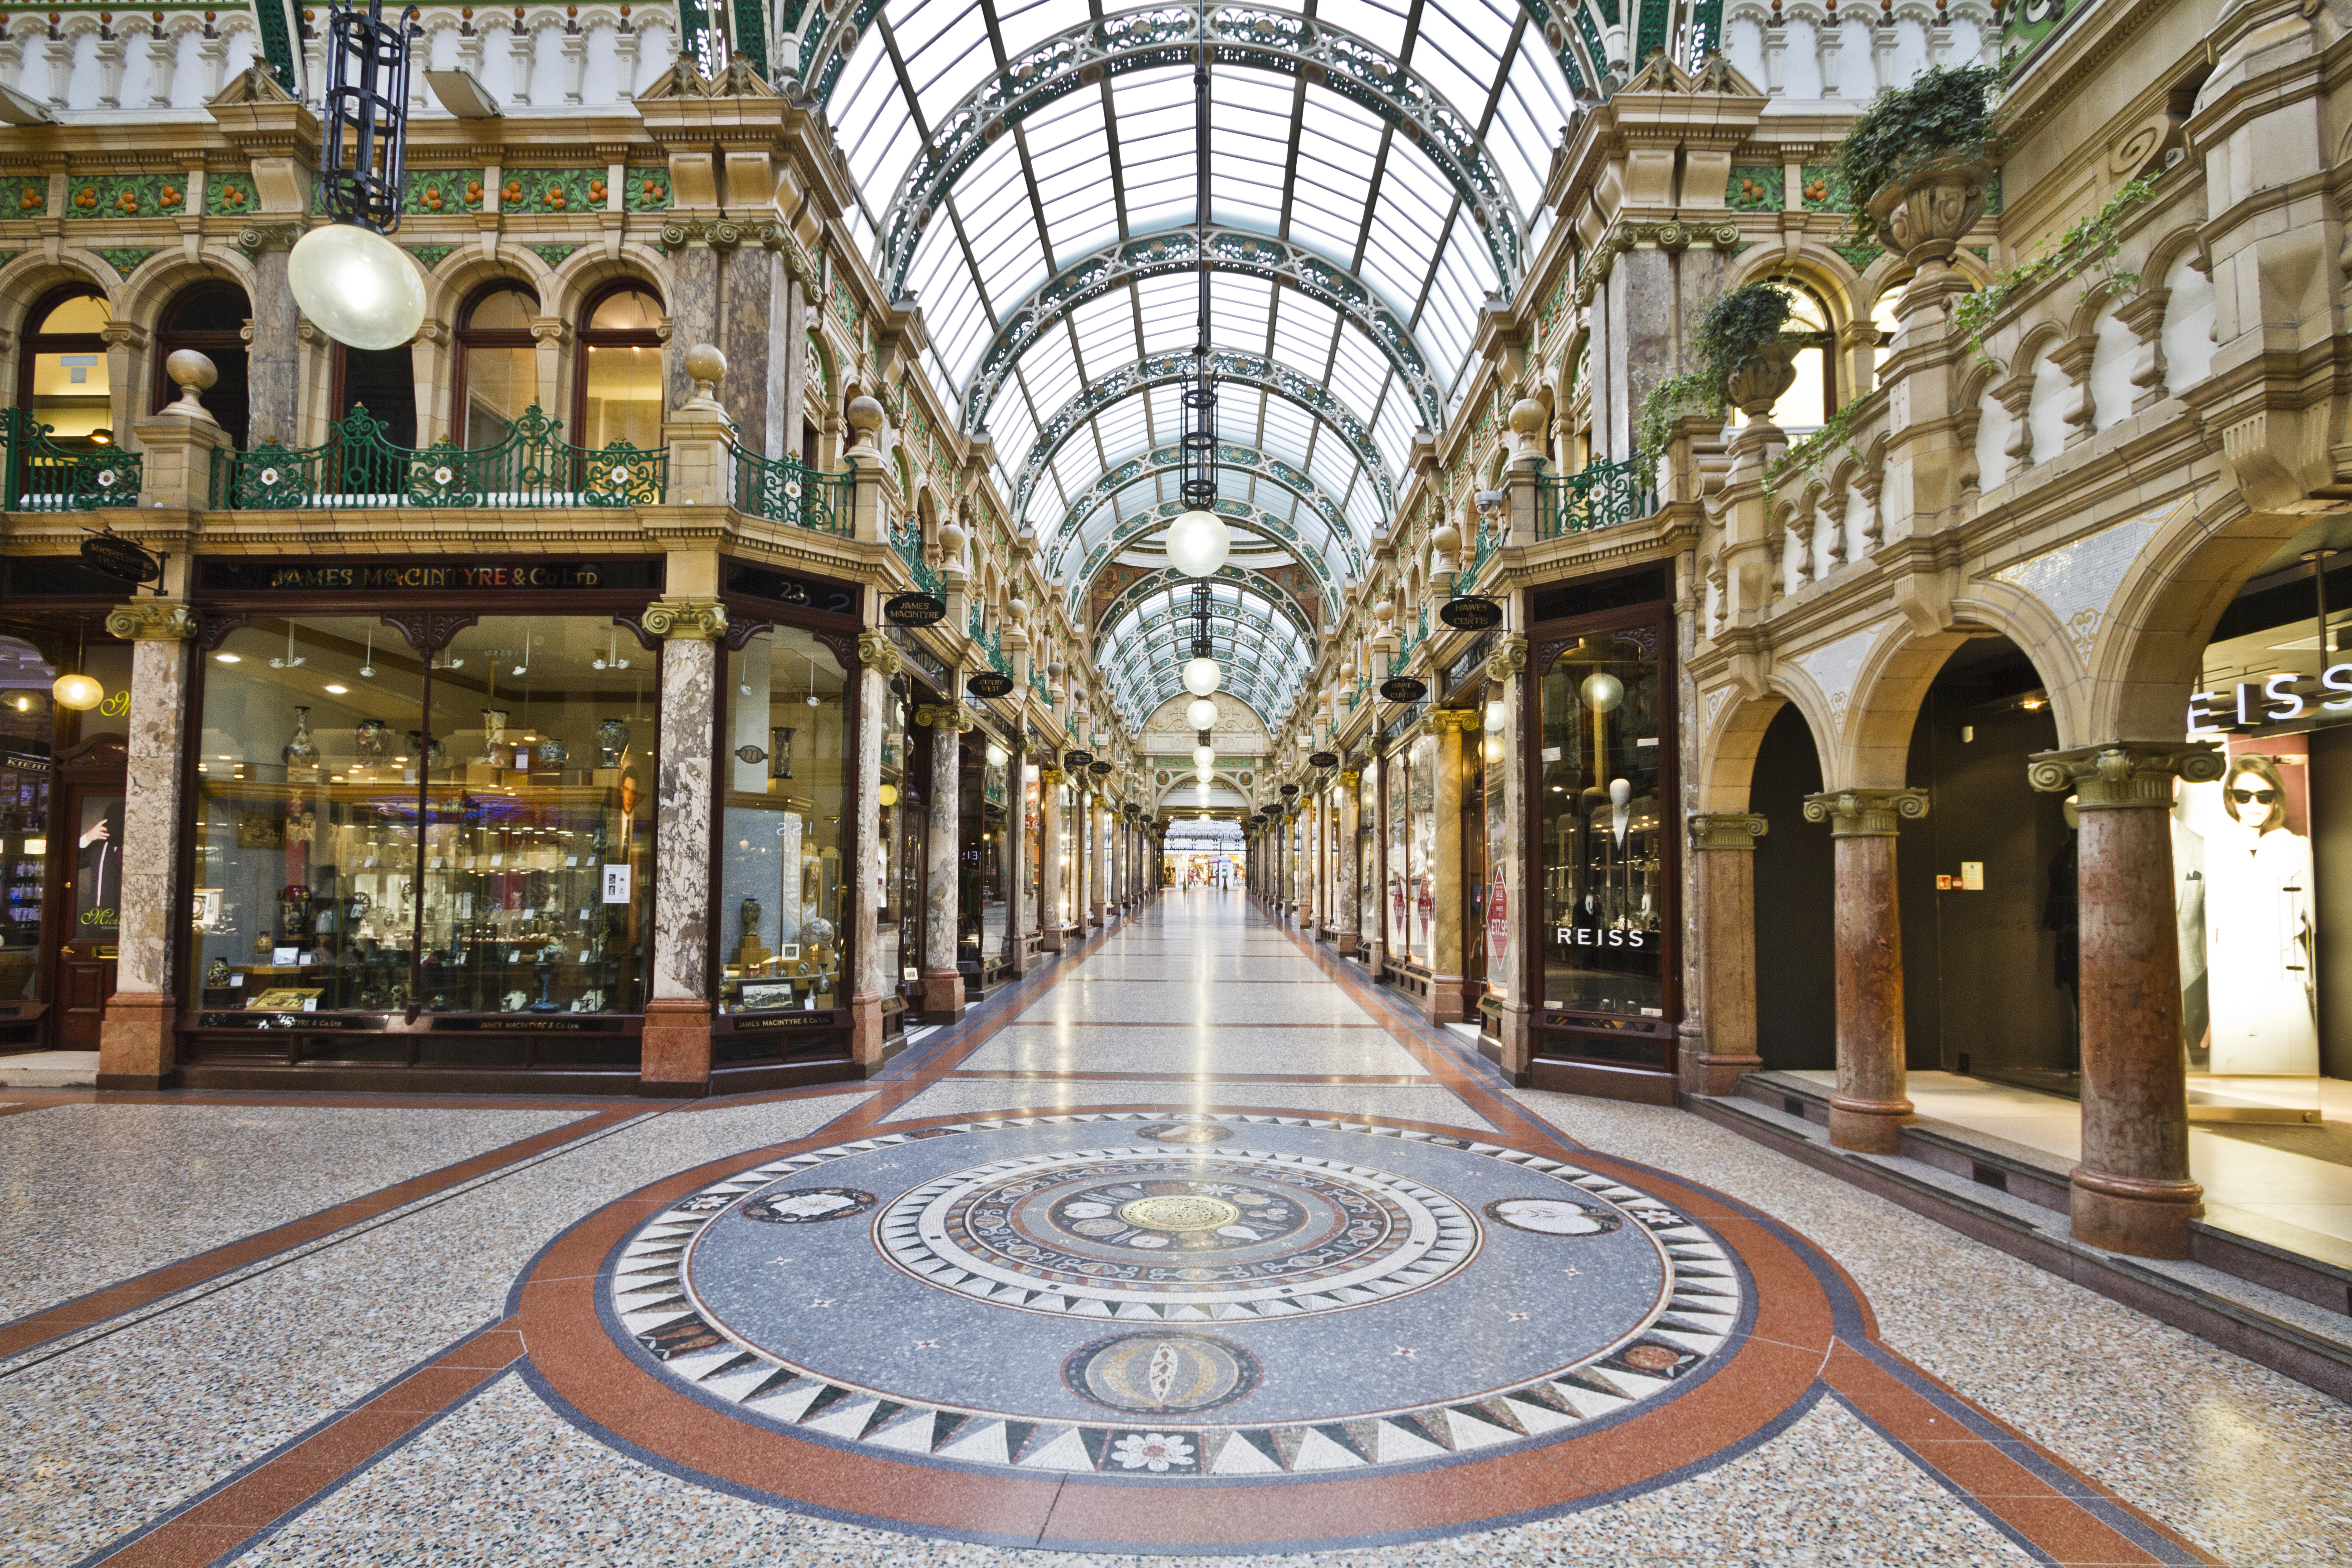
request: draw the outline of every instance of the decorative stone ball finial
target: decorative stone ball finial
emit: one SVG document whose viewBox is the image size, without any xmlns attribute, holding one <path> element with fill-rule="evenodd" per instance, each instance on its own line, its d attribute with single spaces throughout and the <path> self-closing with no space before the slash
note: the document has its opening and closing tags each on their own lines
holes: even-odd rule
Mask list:
<svg viewBox="0 0 2352 1568">
<path fill-rule="evenodd" d="M 219 376 L 215 363 L 206 355 L 194 350 L 182 349 L 168 356 L 165 369 L 171 380 L 181 388 L 181 398 L 169 408 L 171 412 L 192 417 L 213 418 L 198 394 L 214 387 Z"/>
<path fill-rule="evenodd" d="M 1392 601 L 1383 596 L 1373 607 L 1373 616 L 1376 620 L 1384 629 L 1394 617 L 1396 611 Z"/>
<path fill-rule="evenodd" d="M 847 421 L 858 439 L 862 440 L 882 426 L 885 414 L 882 405 L 871 395 L 861 395 L 849 402 L 846 411 Z"/>
<path fill-rule="evenodd" d="M 1029 620 L 1030 609 L 1024 599 L 1016 595 L 1010 600 L 1007 606 L 1008 618 L 1013 626 L 1025 628 Z"/>
<path fill-rule="evenodd" d="M 1514 403 L 1509 416 L 1510 429 L 1520 437 L 1540 438 L 1547 417 L 1547 412 L 1541 401 L 1532 397 L 1524 397 Z"/>
<path fill-rule="evenodd" d="M 950 520 L 940 525 L 936 534 L 942 559 L 952 563 L 961 561 L 968 537 L 965 529 L 959 523 Z"/>
<path fill-rule="evenodd" d="M 1457 552 L 1461 541 L 1460 531 L 1449 517 L 1442 520 L 1430 534 L 1430 544 L 1436 558 L 1441 562 L 1450 559 Z"/>
<path fill-rule="evenodd" d="M 688 349 L 684 359 L 684 367 L 688 377 L 695 384 L 698 398 L 715 400 L 715 395 L 727 372 L 727 363 L 723 352 L 709 343 L 698 343 Z"/>
</svg>

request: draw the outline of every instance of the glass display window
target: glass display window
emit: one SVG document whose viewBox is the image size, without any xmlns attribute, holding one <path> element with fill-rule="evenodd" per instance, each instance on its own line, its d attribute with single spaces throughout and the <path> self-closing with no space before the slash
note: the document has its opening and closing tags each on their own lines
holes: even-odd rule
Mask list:
<svg viewBox="0 0 2352 1568">
<path fill-rule="evenodd" d="M 456 426 L 459 446 L 475 450 L 495 447 L 505 437 L 509 424 L 540 401 L 537 346 L 529 328 L 539 309 L 536 296 L 516 284 L 498 283 L 478 294 L 465 307 L 457 333 Z"/>
<path fill-rule="evenodd" d="M 1078 923 L 1077 895 L 1079 833 L 1081 826 L 1077 814 L 1077 793 L 1072 784 L 1066 783 L 1060 786 L 1061 843 L 1060 909 L 1059 922 L 1066 930 Z"/>
<path fill-rule="evenodd" d="M 1654 627 L 1590 633 L 1561 650 L 1541 679 L 1536 819 L 1542 883 L 1541 1005 L 1548 1014 L 1587 1016 L 1600 1026 L 1665 1027 L 1667 1002 L 1666 955 L 1664 943 L 1666 896 L 1662 770 L 1668 748 L 1661 732 L 1661 679 Z"/>
<path fill-rule="evenodd" d="M 899 936 L 897 985 L 911 1003 L 919 997 L 927 882 L 926 851 L 929 837 L 929 792 L 933 771 L 931 731 L 912 723 L 916 704 L 931 700 L 922 688 L 910 685 L 894 704 L 903 765 L 894 905 Z"/>
<path fill-rule="evenodd" d="M 1381 910 L 1384 902 L 1378 877 L 1377 857 L 1379 814 L 1379 764 L 1373 763 L 1363 768 L 1359 783 L 1359 824 L 1354 852 L 1359 858 L 1359 902 L 1356 915 L 1360 941 L 1367 945 L 1378 939 Z"/>
<path fill-rule="evenodd" d="M 58 671 L 44 655 L 25 641 L 0 636 L 0 1019 L 27 1016 L 24 1005 L 43 1003 L 42 928 L 51 850 L 50 809 L 55 778 L 52 748 L 57 716 L 50 688 Z"/>
<path fill-rule="evenodd" d="M 894 689 L 880 704 L 878 813 L 878 858 L 875 868 L 878 910 L 877 920 L 877 969 L 884 994 L 893 994 L 904 981 L 904 970 L 913 964 L 915 949 L 908 945 L 903 925 L 907 915 L 903 874 L 910 817 L 917 808 L 908 800 L 907 710 L 902 696 Z"/>
<path fill-rule="evenodd" d="M 843 821 L 847 806 L 852 752 L 846 701 L 847 667 L 834 645 L 804 628 L 775 626 L 760 628 L 728 656 L 726 739 L 719 829 L 720 1011 L 824 1010 L 848 1005 L 843 979 L 851 912 L 845 900 Z"/>
<path fill-rule="evenodd" d="M 626 281 L 610 288 L 593 301 L 578 340 L 573 444 L 593 450 L 618 442 L 646 449 L 661 447 L 663 414 L 661 302 L 646 286 Z"/>
<path fill-rule="evenodd" d="M 1023 770 L 1024 864 L 1022 873 L 1024 879 L 1018 895 L 1024 906 L 1036 911 L 1030 933 L 1033 937 L 1045 922 L 1045 912 L 1042 907 L 1042 788 L 1037 763 L 1025 763 Z"/>
<path fill-rule="evenodd" d="M 483 616 L 428 657 L 413 649 L 393 616 L 253 616 L 212 650 L 205 671 L 195 806 L 194 992 L 206 1010 L 532 1015 L 642 1012 L 651 937 L 656 679 L 650 658 L 617 658 L 609 616 Z"/>
</svg>

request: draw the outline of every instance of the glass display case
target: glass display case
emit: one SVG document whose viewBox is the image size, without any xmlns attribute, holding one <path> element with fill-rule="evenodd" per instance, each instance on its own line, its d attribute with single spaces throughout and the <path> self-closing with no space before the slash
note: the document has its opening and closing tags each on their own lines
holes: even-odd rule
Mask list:
<svg viewBox="0 0 2352 1568">
<path fill-rule="evenodd" d="M 197 779 L 192 992 L 208 1014 L 603 1015 L 642 1012 L 650 944 L 656 663 L 604 616 L 480 616 L 428 656 L 410 647 L 398 616 L 252 616 L 212 650 L 205 675 Z"/>
<path fill-rule="evenodd" d="M 849 758 L 845 668 L 838 654 L 815 634 L 801 628 L 775 626 L 757 630 L 727 657 L 727 732 L 719 829 L 719 1008 L 722 1013 L 830 1009 L 849 1004 L 843 978 L 850 913 L 845 900 L 842 824 L 847 803 Z"/>
</svg>

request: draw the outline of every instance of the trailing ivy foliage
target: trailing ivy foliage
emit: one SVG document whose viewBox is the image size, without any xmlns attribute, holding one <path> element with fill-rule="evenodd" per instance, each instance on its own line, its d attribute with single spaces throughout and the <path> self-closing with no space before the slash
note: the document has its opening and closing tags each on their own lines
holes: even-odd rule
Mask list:
<svg viewBox="0 0 2352 1568">
<path fill-rule="evenodd" d="M 1764 485 L 1768 500 L 1783 477 L 1793 471 L 1801 471 L 1816 479 L 1826 479 L 1828 466 L 1837 449 L 1843 447 L 1859 463 L 1863 460 L 1861 452 L 1853 443 L 1853 428 L 1863 404 L 1873 395 L 1865 393 L 1853 397 L 1829 416 L 1822 426 L 1785 447 L 1765 466 Z"/>
<path fill-rule="evenodd" d="M 1867 205 L 1871 197 L 1888 184 L 1940 158 L 1973 158 L 1992 150 L 1997 139 L 1993 98 L 2001 78 L 1994 67 L 1933 68 L 1907 87 L 1885 92 L 1853 122 L 1836 153 L 1855 205 L 1848 222 L 1856 244 L 1874 240 L 1877 225 Z"/>
<path fill-rule="evenodd" d="M 2138 288 L 2140 274 L 2115 264 L 2123 244 L 2117 223 L 2126 209 L 2153 193 L 2154 180 L 2143 176 L 2126 184 L 2096 213 L 2079 219 L 2053 242 L 2048 240 L 2031 260 L 1996 275 L 1991 281 L 1960 300 L 1953 309 L 1953 327 L 1966 337 L 1974 354 L 1989 365 L 1998 363 L 1986 348 L 1986 339 L 2001 315 L 2024 296 L 2047 282 L 2095 274 L 2095 281 L 2084 286 L 2084 298 L 2098 287 L 2118 294 Z"/>
<path fill-rule="evenodd" d="M 1690 348 L 1697 363 L 1692 370 L 1661 380 L 1645 393 L 1638 412 L 1636 437 L 1644 469 L 1654 469 L 1678 419 L 1694 415 L 1720 415 L 1727 405 L 1728 378 L 1764 348 L 1785 335 L 1801 343 L 1812 341 L 1801 334 L 1783 333 L 1791 306 L 1786 291 L 1767 282 L 1748 284 L 1721 297 L 1707 310 L 1691 336 Z"/>
</svg>

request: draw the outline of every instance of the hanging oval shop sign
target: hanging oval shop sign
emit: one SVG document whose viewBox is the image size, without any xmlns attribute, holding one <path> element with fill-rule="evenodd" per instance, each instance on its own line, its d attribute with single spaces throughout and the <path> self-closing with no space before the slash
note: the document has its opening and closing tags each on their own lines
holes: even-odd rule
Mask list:
<svg viewBox="0 0 2352 1568">
<path fill-rule="evenodd" d="M 966 689 L 969 694 L 984 699 L 1003 698 L 1013 690 L 1013 683 L 1011 678 L 996 670 L 983 670 L 972 674 L 966 679 Z"/>
<path fill-rule="evenodd" d="M 1095 761 L 1088 764 L 1088 772 L 1097 776 L 1106 776 L 1113 772 L 1113 764 L 1106 761 Z"/>
<path fill-rule="evenodd" d="M 1296 796 L 1299 792 L 1300 786 L 1294 783 L 1286 783 L 1280 786 L 1279 793 L 1286 798 Z"/>
<path fill-rule="evenodd" d="M 945 618 L 947 608 L 945 601 L 938 596 L 917 593 L 906 593 L 895 595 L 885 601 L 883 610 L 885 618 L 891 626 L 922 627 L 937 625 Z"/>
<path fill-rule="evenodd" d="M 1310 765 L 1318 769 L 1327 769 L 1338 765 L 1339 759 L 1336 752 L 1328 751 L 1318 751 L 1310 753 L 1307 759 Z"/>
<path fill-rule="evenodd" d="M 162 576 L 162 560 L 137 543 L 106 531 L 84 538 L 79 551 L 83 561 L 93 568 L 123 581 L 136 584 L 157 581 Z"/>
<path fill-rule="evenodd" d="M 1444 625 L 1458 629 L 1475 631 L 1490 629 L 1501 624 L 1504 613 L 1502 605 L 1496 600 L 1483 596 L 1467 595 L 1451 599 L 1440 608 L 1439 617 Z"/>
<path fill-rule="evenodd" d="M 1426 695 L 1428 689 L 1426 683 L 1418 679 L 1411 677 L 1395 677 L 1383 681 L 1379 689 L 1382 700 L 1397 703 L 1408 703 L 1419 700 Z"/>
<path fill-rule="evenodd" d="M 1072 750 L 1066 752 L 1064 758 L 1064 765 L 1066 770 L 1074 771 L 1084 768 L 1094 760 L 1090 752 L 1081 750 Z"/>
</svg>

